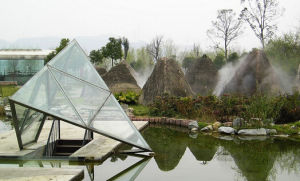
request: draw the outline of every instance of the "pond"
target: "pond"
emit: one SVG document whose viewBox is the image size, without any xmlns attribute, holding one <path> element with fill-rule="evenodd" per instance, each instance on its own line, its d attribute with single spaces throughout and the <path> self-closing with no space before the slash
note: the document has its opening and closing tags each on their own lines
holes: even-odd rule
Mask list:
<svg viewBox="0 0 300 181">
<path fill-rule="evenodd" d="M 298 181 L 300 177 L 300 141 L 295 138 L 263 137 L 247 137 L 195 134 L 190 134 L 187 129 L 182 129 L 179 127 L 171 127 L 155 125 L 151 125 L 141 133 L 155 153 L 155 157 L 145 158 L 141 158 L 136 156 L 122 155 L 113 155 L 101 164 L 86 163 L 82 165 L 65 160 L 56 161 L 54 160 L 43 160 L 43 159 L 27 161 L 0 161 L 0 167 L 17 166 L 28 167 L 26 166 L 53 167 L 79 167 L 85 169 L 85 180 L 91 180 L 91 178 L 97 180 L 153 180 L 157 181 L 164 180 L 215 180 L 230 181 L 234 180 L 263 181 L 267 180 Z"/>
</svg>

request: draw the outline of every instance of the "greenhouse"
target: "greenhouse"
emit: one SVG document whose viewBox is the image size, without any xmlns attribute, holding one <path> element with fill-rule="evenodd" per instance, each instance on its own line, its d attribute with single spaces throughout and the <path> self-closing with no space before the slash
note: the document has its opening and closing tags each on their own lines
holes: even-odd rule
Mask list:
<svg viewBox="0 0 300 181">
<path fill-rule="evenodd" d="M 47 116 L 50 116 L 57 120 L 61 120 L 79 127 L 83 128 L 88 131 L 97 133 L 141 149 L 144 151 L 151 151 L 151 149 L 119 104 L 112 93 L 97 72 L 94 67 L 90 62 L 88 57 L 79 45 L 76 40 L 74 40 L 56 56 L 37 73 L 20 89 L 10 98 L 10 103 L 12 111 L 14 124 L 20 149 L 23 149 L 24 146 L 37 141 L 42 128 Z"/>
</svg>

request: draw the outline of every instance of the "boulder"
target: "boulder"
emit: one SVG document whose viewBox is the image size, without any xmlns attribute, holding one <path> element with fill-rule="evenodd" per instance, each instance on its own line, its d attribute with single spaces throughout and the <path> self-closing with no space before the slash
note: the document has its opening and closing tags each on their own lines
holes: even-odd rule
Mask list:
<svg viewBox="0 0 300 181">
<path fill-rule="evenodd" d="M 263 135 L 267 135 L 266 129 L 262 128 L 258 129 L 242 129 L 238 131 L 238 135 L 255 135 L 259 136 Z"/>
<path fill-rule="evenodd" d="M 219 133 L 228 134 L 235 134 L 236 130 L 234 128 L 230 127 L 226 127 L 222 126 L 223 127 L 219 127 L 218 130 Z"/>
<path fill-rule="evenodd" d="M 267 136 L 268 135 L 273 135 L 277 134 L 277 133 L 276 129 L 266 129 Z"/>
<path fill-rule="evenodd" d="M 192 130 L 194 128 L 198 129 L 199 128 L 198 123 L 197 121 L 192 121 L 188 123 L 188 129 Z"/>
<path fill-rule="evenodd" d="M 205 127 L 200 130 L 204 132 L 208 131 L 212 131 L 213 129 L 212 125 L 209 125 Z"/>
<path fill-rule="evenodd" d="M 215 124 L 214 122 L 212 126 L 214 130 L 218 130 L 218 129 L 221 125 L 221 123 L 219 122 L 215 122 Z"/>
</svg>

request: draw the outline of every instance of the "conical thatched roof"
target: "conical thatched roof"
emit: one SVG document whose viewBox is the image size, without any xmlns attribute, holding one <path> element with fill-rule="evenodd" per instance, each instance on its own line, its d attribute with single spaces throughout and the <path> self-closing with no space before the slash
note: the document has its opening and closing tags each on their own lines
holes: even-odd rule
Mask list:
<svg viewBox="0 0 300 181">
<path fill-rule="evenodd" d="M 234 77 L 232 79 L 225 87 L 223 93 L 234 93 L 247 95 L 251 95 L 257 92 L 264 93 L 280 89 L 280 85 L 279 80 L 276 75 L 265 53 L 261 50 L 253 50 L 246 58 L 242 63 L 235 73 Z"/>
<path fill-rule="evenodd" d="M 193 94 L 191 88 L 185 79 L 182 71 L 175 60 L 171 59 L 162 59 L 157 62 L 151 75 L 148 79 L 144 86 L 142 90 L 142 94 L 140 98 L 140 102 L 144 104 L 148 104 L 153 102 L 154 98 L 157 96 L 161 96 L 165 93 L 168 93 L 169 95 L 176 96 L 181 96 L 183 97 L 188 96 L 192 96 Z"/>
<path fill-rule="evenodd" d="M 126 61 L 122 61 L 117 65 L 111 68 L 110 71 L 103 75 L 103 79 L 107 85 L 113 93 L 125 92 L 129 91 L 140 92 L 141 90 L 142 89 L 138 86 L 137 82 L 134 77 L 136 74 L 134 70 Z"/>
<path fill-rule="evenodd" d="M 205 95 L 207 94 L 215 88 L 217 81 L 217 69 L 210 58 L 205 55 L 203 55 L 203 57 L 196 59 L 194 63 L 189 67 L 187 72 L 185 76 L 193 91 L 198 94 Z"/>
<path fill-rule="evenodd" d="M 96 66 L 95 68 L 100 76 L 102 77 L 105 73 L 107 73 L 106 69 L 102 67 Z"/>
</svg>

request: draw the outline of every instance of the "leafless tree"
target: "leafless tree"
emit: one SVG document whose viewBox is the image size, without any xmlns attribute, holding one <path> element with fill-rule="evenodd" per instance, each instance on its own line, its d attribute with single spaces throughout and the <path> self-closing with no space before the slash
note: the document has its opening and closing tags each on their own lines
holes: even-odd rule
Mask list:
<svg viewBox="0 0 300 181">
<path fill-rule="evenodd" d="M 164 42 L 162 46 L 162 53 L 163 57 L 176 59 L 177 51 L 178 49 L 175 44 L 173 40 L 172 39 L 168 39 L 165 41 Z"/>
<path fill-rule="evenodd" d="M 238 36 L 242 34 L 241 28 L 242 26 L 242 20 L 237 17 L 235 12 L 231 9 L 222 9 L 218 11 L 217 21 L 212 21 L 213 28 L 208 30 L 207 33 L 208 37 L 212 40 L 215 45 L 215 47 L 225 51 L 224 52 L 226 62 L 228 58 L 228 51 L 230 43 L 234 40 L 238 38 Z M 224 45 L 223 50 L 220 46 L 220 41 L 223 41 Z"/>
<path fill-rule="evenodd" d="M 152 56 L 155 62 L 157 62 L 161 56 L 162 50 L 163 36 L 156 36 L 151 42 L 151 43 L 147 45 L 146 49 L 148 53 Z"/>
<path fill-rule="evenodd" d="M 277 28 L 277 24 L 274 24 L 274 20 L 281 14 L 278 7 L 278 1 L 276 0 L 241 0 L 241 1 L 245 6 L 243 10 L 241 12 L 240 17 L 246 22 L 247 22 L 255 34 L 255 36 L 259 39 L 261 43 L 263 48 L 265 47 L 265 44 L 267 40 L 271 39 L 275 32 Z M 248 3 L 244 2 L 247 1 Z"/>
</svg>

